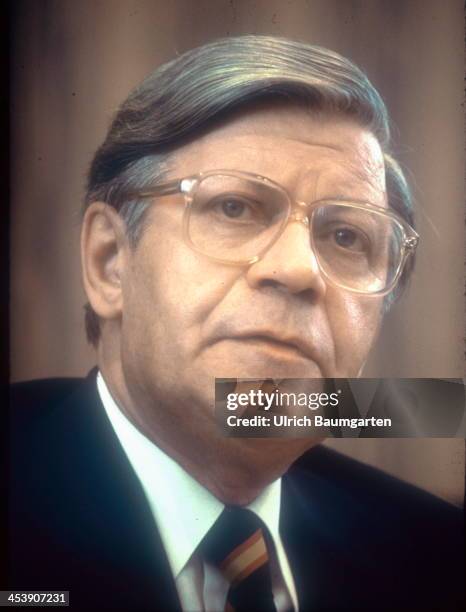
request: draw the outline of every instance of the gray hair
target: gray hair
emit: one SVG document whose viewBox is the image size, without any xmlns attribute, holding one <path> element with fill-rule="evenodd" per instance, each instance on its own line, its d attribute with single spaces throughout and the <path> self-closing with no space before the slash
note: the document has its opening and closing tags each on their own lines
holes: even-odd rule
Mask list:
<svg viewBox="0 0 466 612">
<path fill-rule="evenodd" d="M 169 165 L 170 153 L 191 138 L 210 128 L 216 121 L 258 100 L 287 100 L 291 103 L 303 103 L 313 110 L 343 113 L 371 131 L 379 141 L 384 155 L 389 205 L 413 226 L 413 210 L 410 190 L 401 168 L 390 152 L 390 135 L 388 114 L 382 98 L 363 72 L 349 60 L 330 50 L 278 37 L 249 35 L 221 39 L 185 53 L 154 71 L 129 96 L 117 112 L 105 140 L 96 153 L 89 171 L 84 210 L 94 201 L 103 201 L 115 208 L 125 221 L 129 241 L 134 247 L 142 233 L 148 201 L 128 199 L 127 194 L 145 190 L 165 178 Z M 90 305 L 85 305 L 87 339 L 96 346 L 100 335 L 99 320 Z M 412 270 L 414 258 L 410 257 L 397 287 L 385 300 L 385 308 L 389 307 L 401 293 Z"/>
</svg>

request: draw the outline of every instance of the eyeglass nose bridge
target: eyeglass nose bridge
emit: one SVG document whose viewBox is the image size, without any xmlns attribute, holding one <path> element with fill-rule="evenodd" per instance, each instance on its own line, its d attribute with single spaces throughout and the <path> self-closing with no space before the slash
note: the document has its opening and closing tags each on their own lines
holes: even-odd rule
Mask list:
<svg viewBox="0 0 466 612">
<path fill-rule="evenodd" d="M 301 223 L 308 228 L 310 224 L 309 219 L 309 209 L 308 211 L 309 206 L 304 202 L 296 201 L 288 217 L 288 222 L 292 221 Z"/>
</svg>

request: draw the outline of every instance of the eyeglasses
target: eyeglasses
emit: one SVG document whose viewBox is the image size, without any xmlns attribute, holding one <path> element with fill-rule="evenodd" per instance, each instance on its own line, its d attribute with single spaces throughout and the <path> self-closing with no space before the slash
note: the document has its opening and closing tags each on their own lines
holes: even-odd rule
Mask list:
<svg viewBox="0 0 466 612">
<path fill-rule="evenodd" d="M 183 223 L 184 239 L 191 248 L 215 261 L 228 265 L 245 266 L 258 262 L 279 238 L 290 220 L 304 223 L 309 229 L 310 243 L 321 272 L 330 283 L 353 292 L 369 295 L 385 295 L 393 289 L 400 277 L 407 259 L 415 250 L 420 237 L 409 224 L 392 210 L 357 201 L 324 200 L 308 203 L 293 200 L 284 188 L 270 179 L 246 172 L 215 170 L 161 184 L 146 192 L 135 194 L 139 198 L 158 197 L 180 193 L 185 195 L 185 211 Z"/>
</svg>

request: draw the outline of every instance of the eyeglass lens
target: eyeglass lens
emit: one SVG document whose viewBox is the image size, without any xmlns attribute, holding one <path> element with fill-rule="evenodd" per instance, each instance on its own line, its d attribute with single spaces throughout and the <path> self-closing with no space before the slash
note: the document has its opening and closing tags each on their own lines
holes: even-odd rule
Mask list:
<svg viewBox="0 0 466 612">
<path fill-rule="evenodd" d="M 233 263 L 246 262 L 264 253 L 277 237 L 288 219 L 290 202 L 286 192 L 263 181 L 228 175 L 213 175 L 202 178 L 193 196 L 188 224 L 189 239 L 197 249 L 211 257 Z M 311 225 L 312 245 L 319 264 L 324 273 L 336 283 L 358 291 L 373 293 L 382 291 L 391 284 L 396 276 L 403 257 L 403 229 L 397 221 L 388 216 L 349 204 L 326 202 L 312 209 Z"/>
</svg>

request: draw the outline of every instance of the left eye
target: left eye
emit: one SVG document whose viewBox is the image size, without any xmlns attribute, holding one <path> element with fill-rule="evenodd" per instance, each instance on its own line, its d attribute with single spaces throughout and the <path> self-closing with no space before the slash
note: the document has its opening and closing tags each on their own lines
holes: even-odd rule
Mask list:
<svg viewBox="0 0 466 612">
<path fill-rule="evenodd" d="M 357 252 L 362 252 L 367 250 L 367 244 L 363 234 L 360 232 L 354 229 L 346 227 L 347 228 L 339 228 L 333 231 L 333 236 L 335 241 L 338 246 L 345 249 Z"/>
</svg>

